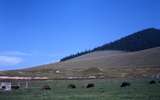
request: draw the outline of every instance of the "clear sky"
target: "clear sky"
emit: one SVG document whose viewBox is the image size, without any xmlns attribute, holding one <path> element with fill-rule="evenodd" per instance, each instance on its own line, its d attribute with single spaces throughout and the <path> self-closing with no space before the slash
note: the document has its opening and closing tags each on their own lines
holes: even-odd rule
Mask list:
<svg viewBox="0 0 160 100">
<path fill-rule="evenodd" d="M 67 55 L 81 51 L 87 50 L 115 40 L 137 31 L 147 28 L 151 27 L 160 28 L 160 0 L 0 0 L 0 70 L 12 69 L 28 67 L 57 61 L 61 58 Z"/>
</svg>

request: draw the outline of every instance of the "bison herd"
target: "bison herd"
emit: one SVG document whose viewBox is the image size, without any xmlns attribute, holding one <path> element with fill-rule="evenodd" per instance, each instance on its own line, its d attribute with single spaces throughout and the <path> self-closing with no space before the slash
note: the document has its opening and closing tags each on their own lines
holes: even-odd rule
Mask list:
<svg viewBox="0 0 160 100">
<path fill-rule="evenodd" d="M 123 84 L 120 85 L 120 87 L 127 87 L 131 85 L 131 83 L 125 81 L 121 83 Z M 156 82 L 155 80 L 153 80 L 149 81 L 149 83 L 150 85 L 158 83 L 160 83 L 160 81 Z"/>
<path fill-rule="evenodd" d="M 122 88 L 131 86 L 131 83 L 126 81 L 125 81 L 121 83 L 120 87 Z M 94 88 L 95 86 L 95 84 L 93 83 L 89 83 L 85 85 L 84 84 L 83 88 Z M 74 89 L 78 87 L 74 84 L 69 84 L 67 87 L 67 88 L 72 89 Z M 42 88 L 42 90 L 51 90 L 51 87 L 48 85 L 44 85 Z M 151 80 L 150 82 L 149 80 L 149 84 L 156 84 L 156 81 L 155 80 Z M 160 83 L 160 81 L 157 82 Z"/>
<path fill-rule="evenodd" d="M 132 84 L 130 83 L 125 81 L 121 83 L 123 84 L 120 85 L 120 87 L 128 87 Z M 160 81 L 156 82 L 155 80 L 153 80 L 149 81 L 149 83 L 150 85 L 158 83 L 160 83 Z"/>
<path fill-rule="evenodd" d="M 96 86 L 92 83 L 90 83 L 82 87 L 85 88 L 92 88 Z M 76 85 L 74 84 L 70 84 L 69 83 L 68 88 L 73 89 L 77 88 L 76 87 Z"/>
<path fill-rule="evenodd" d="M 122 88 L 131 86 L 131 83 L 126 81 L 125 81 L 121 83 L 120 87 Z M 89 83 L 85 85 L 84 84 L 83 88 L 94 88 L 95 86 L 95 84 L 93 83 Z M 72 89 L 73 89 L 77 88 L 75 84 L 69 84 L 67 87 L 67 88 Z M 51 90 L 51 88 L 47 85 L 46 85 L 41 88 L 44 90 Z M 156 81 L 154 80 L 152 80 L 147 83 L 151 84 L 156 84 Z M 157 82 L 160 83 L 160 81 Z"/>
<path fill-rule="evenodd" d="M 131 83 L 126 81 L 123 81 L 120 85 L 121 88 L 127 87 L 131 86 Z M 84 84 L 83 88 L 94 88 L 95 86 L 95 84 L 93 83 L 89 83 L 85 85 Z M 51 90 L 51 87 L 49 85 L 45 85 L 40 89 L 45 90 Z M 73 89 L 77 88 L 75 84 L 70 84 L 67 86 L 68 87 L 66 88 Z M 151 85 L 153 84 L 160 83 L 160 81 L 159 81 L 152 80 L 147 83 Z M 20 88 L 21 87 L 17 85 L 13 85 L 12 84 L 11 89 L 16 90 Z M 6 87 L 1 87 L 4 88 Z"/>
<path fill-rule="evenodd" d="M 51 87 L 48 85 L 44 85 L 42 88 L 42 90 L 51 90 Z M 84 87 L 87 88 L 91 88 L 95 87 L 95 84 L 91 83 L 88 84 Z M 66 87 L 70 89 L 75 89 L 76 87 L 76 85 L 74 84 L 70 84 Z"/>
</svg>

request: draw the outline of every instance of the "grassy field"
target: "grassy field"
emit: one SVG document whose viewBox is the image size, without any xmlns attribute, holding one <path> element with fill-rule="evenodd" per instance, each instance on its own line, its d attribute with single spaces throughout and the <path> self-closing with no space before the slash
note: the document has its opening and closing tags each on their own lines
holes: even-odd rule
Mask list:
<svg viewBox="0 0 160 100">
<path fill-rule="evenodd" d="M 120 79 L 100 80 L 96 79 L 98 80 L 61 80 L 41 81 L 37 81 L 31 82 L 28 89 L 21 88 L 21 89 L 8 92 L 0 92 L 0 100 L 160 100 L 160 83 L 157 82 L 156 84 L 149 84 L 150 79 L 144 79 L 128 80 L 131 84 L 131 86 L 123 88 L 120 87 L 121 83 L 125 80 Z M 88 88 L 84 88 L 84 84 L 85 85 L 89 83 L 94 83 L 96 87 L 87 89 Z M 44 90 L 40 89 L 45 85 L 48 85 L 53 89 L 49 90 Z M 67 88 L 68 84 L 72 84 L 71 83 L 76 85 L 76 87 L 75 89 L 71 89 Z"/>
</svg>

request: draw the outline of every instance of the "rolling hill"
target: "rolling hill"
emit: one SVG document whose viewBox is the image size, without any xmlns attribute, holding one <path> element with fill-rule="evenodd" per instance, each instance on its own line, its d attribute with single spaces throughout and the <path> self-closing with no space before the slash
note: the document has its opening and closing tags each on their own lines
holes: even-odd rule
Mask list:
<svg viewBox="0 0 160 100">
<path fill-rule="evenodd" d="M 113 51 L 98 51 L 75 58 L 72 59 L 64 62 L 60 62 L 46 65 L 44 65 L 37 67 L 36 67 L 32 69 L 47 68 L 51 69 L 52 68 L 69 69 L 84 69 L 92 67 L 96 67 L 105 69 L 106 68 L 112 68 L 135 67 L 142 67 L 149 66 L 151 67 L 156 66 L 160 67 L 160 47 L 156 47 L 158 48 L 153 48 L 140 51 L 132 52 Z"/>
<path fill-rule="evenodd" d="M 160 46 L 160 30 L 158 29 L 153 28 L 150 28 L 140 31 L 134 33 L 128 36 L 122 38 L 116 41 L 109 43 L 103 45 L 93 49 L 94 50 L 85 51 L 80 53 L 69 55 L 71 56 L 67 56 L 61 59 L 60 61 L 65 61 L 82 55 L 93 52 L 97 51 L 110 50 L 115 50 L 128 51 L 132 52 L 134 51 L 138 51 L 142 50 L 156 47 Z"/>
<path fill-rule="evenodd" d="M 155 76 L 160 75 L 160 47 L 155 47 L 157 48 L 153 48 L 134 52 L 113 51 L 99 51 L 93 52 L 89 54 L 83 55 L 81 56 L 67 61 L 49 64 L 34 67 L 26 69 L 10 71 L 0 72 L 0 75 L 21 76 L 36 76 L 54 78 L 58 78 L 77 77 L 87 77 L 92 76 L 110 78 L 117 77 L 115 78 L 126 77 L 151 77 Z M 59 71 L 59 73 L 56 72 Z"/>
<path fill-rule="evenodd" d="M 0 72 L 0 75 L 15 76 L 35 76 L 46 77 L 55 79 L 56 78 L 80 77 L 86 77 L 95 76 L 98 78 L 124 78 L 129 77 L 133 78 L 140 77 L 160 77 L 160 30 L 155 29 L 151 28 L 152 29 L 147 29 L 133 34 L 121 39 L 109 44 L 107 44 L 89 51 L 84 52 L 81 54 L 76 55 L 72 55 L 72 58 L 67 59 L 56 63 L 52 63 L 29 68 L 25 69 Z M 109 47 L 114 47 L 112 48 Z"/>
</svg>

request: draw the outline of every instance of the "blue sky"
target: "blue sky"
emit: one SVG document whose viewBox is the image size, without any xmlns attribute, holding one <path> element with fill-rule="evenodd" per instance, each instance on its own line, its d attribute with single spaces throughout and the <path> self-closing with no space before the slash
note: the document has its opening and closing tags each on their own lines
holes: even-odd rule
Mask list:
<svg viewBox="0 0 160 100">
<path fill-rule="evenodd" d="M 0 0 L 0 70 L 15 69 L 23 68 L 43 64 L 54 62 L 67 55 L 81 51 L 87 50 L 95 47 L 115 40 L 137 31 L 140 30 L 151 27 L 160 28 L 160 0 Z"/>
</svg>

